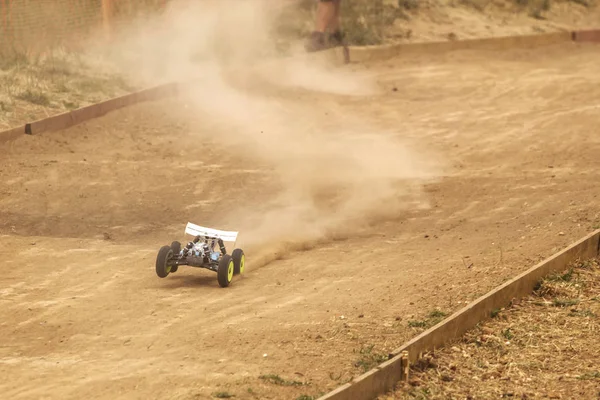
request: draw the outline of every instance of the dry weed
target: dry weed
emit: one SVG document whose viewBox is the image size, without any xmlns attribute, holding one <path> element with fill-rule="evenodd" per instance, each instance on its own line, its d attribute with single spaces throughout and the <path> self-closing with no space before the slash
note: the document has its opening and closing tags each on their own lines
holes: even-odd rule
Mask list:
<svg viewBox="0 0 600 400">
<path fill-rule="evenodd" d="M 516 398 L 523 399 L 550 398 L 582 398 L 591 399 L 600 397 L 600 348 L 598 344 L 597 332 L 600 327 L 600 265 L 598 259 L 575 264 L 565 272 L 550 276 L 543 280 L 533 294 L 499 313 L 486 323 L 468 332 L 462 339 L 426 356 L 412 367 L 410 381 L 395 392 L 381 398 L 416 399 L 442 399 Z"/>
<path fill-rule="evenodd" d="M 388 30 L 398 18 L 407 19 L 406 11 L 418 10 L 420 2 L 416 0 L 399 0 L 397 4 L 382 0 L 356 0 L 342 2 L 341 21 L 348 45 L 371 45 L 383 43 L 386 39 Z M 281 12 L 280 17 L 273 30 L 274 36 L 278 38 L 285 47 L 291 41 L 295 41 L 307 36 L 314 29 L 315 13 L 315 2 L 308 0 L 301 0 L 296 4 L 286 8 Z"/>
<path fill-rule="evenodd" d="M 100 69 L 80 54 L 68 52 L 61 49 L 55 49 L 36 56 L 19 52 L 5 53 L 0 66 L 0 111 L 0 131 L 27 122 L 91 104 L 136 90 L 117 73 Z"/>
</svg>

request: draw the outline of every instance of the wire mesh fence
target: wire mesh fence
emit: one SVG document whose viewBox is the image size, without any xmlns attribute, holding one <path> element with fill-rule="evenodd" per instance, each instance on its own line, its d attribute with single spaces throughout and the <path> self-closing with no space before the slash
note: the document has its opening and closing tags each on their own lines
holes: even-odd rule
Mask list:
<svg viewBox="0 0 600 400">
<path fill-rule="evenodd" d="M 0 0 L 0 50 L 4 55 L 11 52 L 26 53 L 34 53 L 58 46 L 65 47 L 77 47 L 91 38 L 97 38 L 102 35 L 108 38 L 113 33 L 133 19 L 137 19 L 163 12 L 169 0 Z"/>
</svg>

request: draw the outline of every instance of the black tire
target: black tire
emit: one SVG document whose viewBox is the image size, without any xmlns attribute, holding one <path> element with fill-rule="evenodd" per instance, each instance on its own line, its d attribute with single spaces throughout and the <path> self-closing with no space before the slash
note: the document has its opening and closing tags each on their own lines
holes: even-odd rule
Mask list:
<svg viewBox="0 0 600 400">
<path fill-rule="evenodd" d="M 173 255 L 174 257 L 178 257 L 181 250 L 181 243 L 177 241 L 173 241 L 171 244 L 171 248 L 173 251 Z M 178 268 L 178 265 L 173 265 L 171 268 L 170 273 L 174 273 L 177 272 Z"/>
<path fill-rule="evenodd" d="M 181 243 L 177 241 L 173 241 L 170 246 L 173 250 L 175 256 L 177 256 L 181 250 Z"/>
<path fill-rule="evenodd" d="M 236 248 L 232 253 L 232 258 L 234 262 L 234 275 L 243 274 L 245 269 L 245 255 L 242 249 Z"/>
<path fill-rule="evenodd" d="M 166 278 L 171 271 L 171 267 L 168 265 L 173 257 L 173 249 L 169 246 L 162 246 L 159 251 L 156 260 L 156 274 L 161 278 Z"/>
<path fill-rule="evenodd" d="M 220 259 L 218 268 L 217 273 L 218 282 L 221 287 L 228 287 L 231 282 L 233 275 L 234 263 L 232 258 L 229 254 L 225 254 Z"/>
</svg>

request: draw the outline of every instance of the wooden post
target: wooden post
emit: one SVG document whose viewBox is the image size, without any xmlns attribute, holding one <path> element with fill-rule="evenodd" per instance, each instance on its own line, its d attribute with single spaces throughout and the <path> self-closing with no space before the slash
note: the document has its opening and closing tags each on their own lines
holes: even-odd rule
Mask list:
<svg viewBox="0 0 600 400">
<path fill-rule="evenodd" d="M 112 0 L 102 0 L 102 7 L 103 25 L 106 38 L 109 41 L 112 37 L 112 23 L 111 19 L 112 15 Z"/>
<path fill-rule="evenodd" d="M 404 382 L 408 383 L 409 379 L 410 362 L 409 359 L 408 351 L 402 351 L 402 358 L 401 356 L 402 362 L 402 374 L 401 378 Z"/>
</svg>

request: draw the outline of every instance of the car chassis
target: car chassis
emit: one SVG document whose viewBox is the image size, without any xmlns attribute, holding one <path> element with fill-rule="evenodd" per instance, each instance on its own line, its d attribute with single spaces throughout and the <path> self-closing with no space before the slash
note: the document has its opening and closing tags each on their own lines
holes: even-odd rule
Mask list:
<svg viewBox="0 0 600 400">
<path fill-rule="evenodd" d="M 174 240 L 170 246 L 162 246 L 157 254 L 156 263 L 156 274 L 161 278 L 165 278 L 171 273 L 177 272 L 179 266 L 185 265 L 198 268 L 204 268 L 216 272 L 219 285 L 225 287 L 229 286 L 234 275 L 243 274 L 245 267 L 245 256 L 243 250 L 234 246 L 239 232 L 218 230 L 199 226 L 188 222 L 184 233 L 194 236 L 194 240 L 189 242 L 183 249 L 180 242 Z M 228 255 L 224 242 L 233 242 L 234 249 L 232 253 Z M 214 249 L 218 245 L 218 250 Z"/>
</svg>

